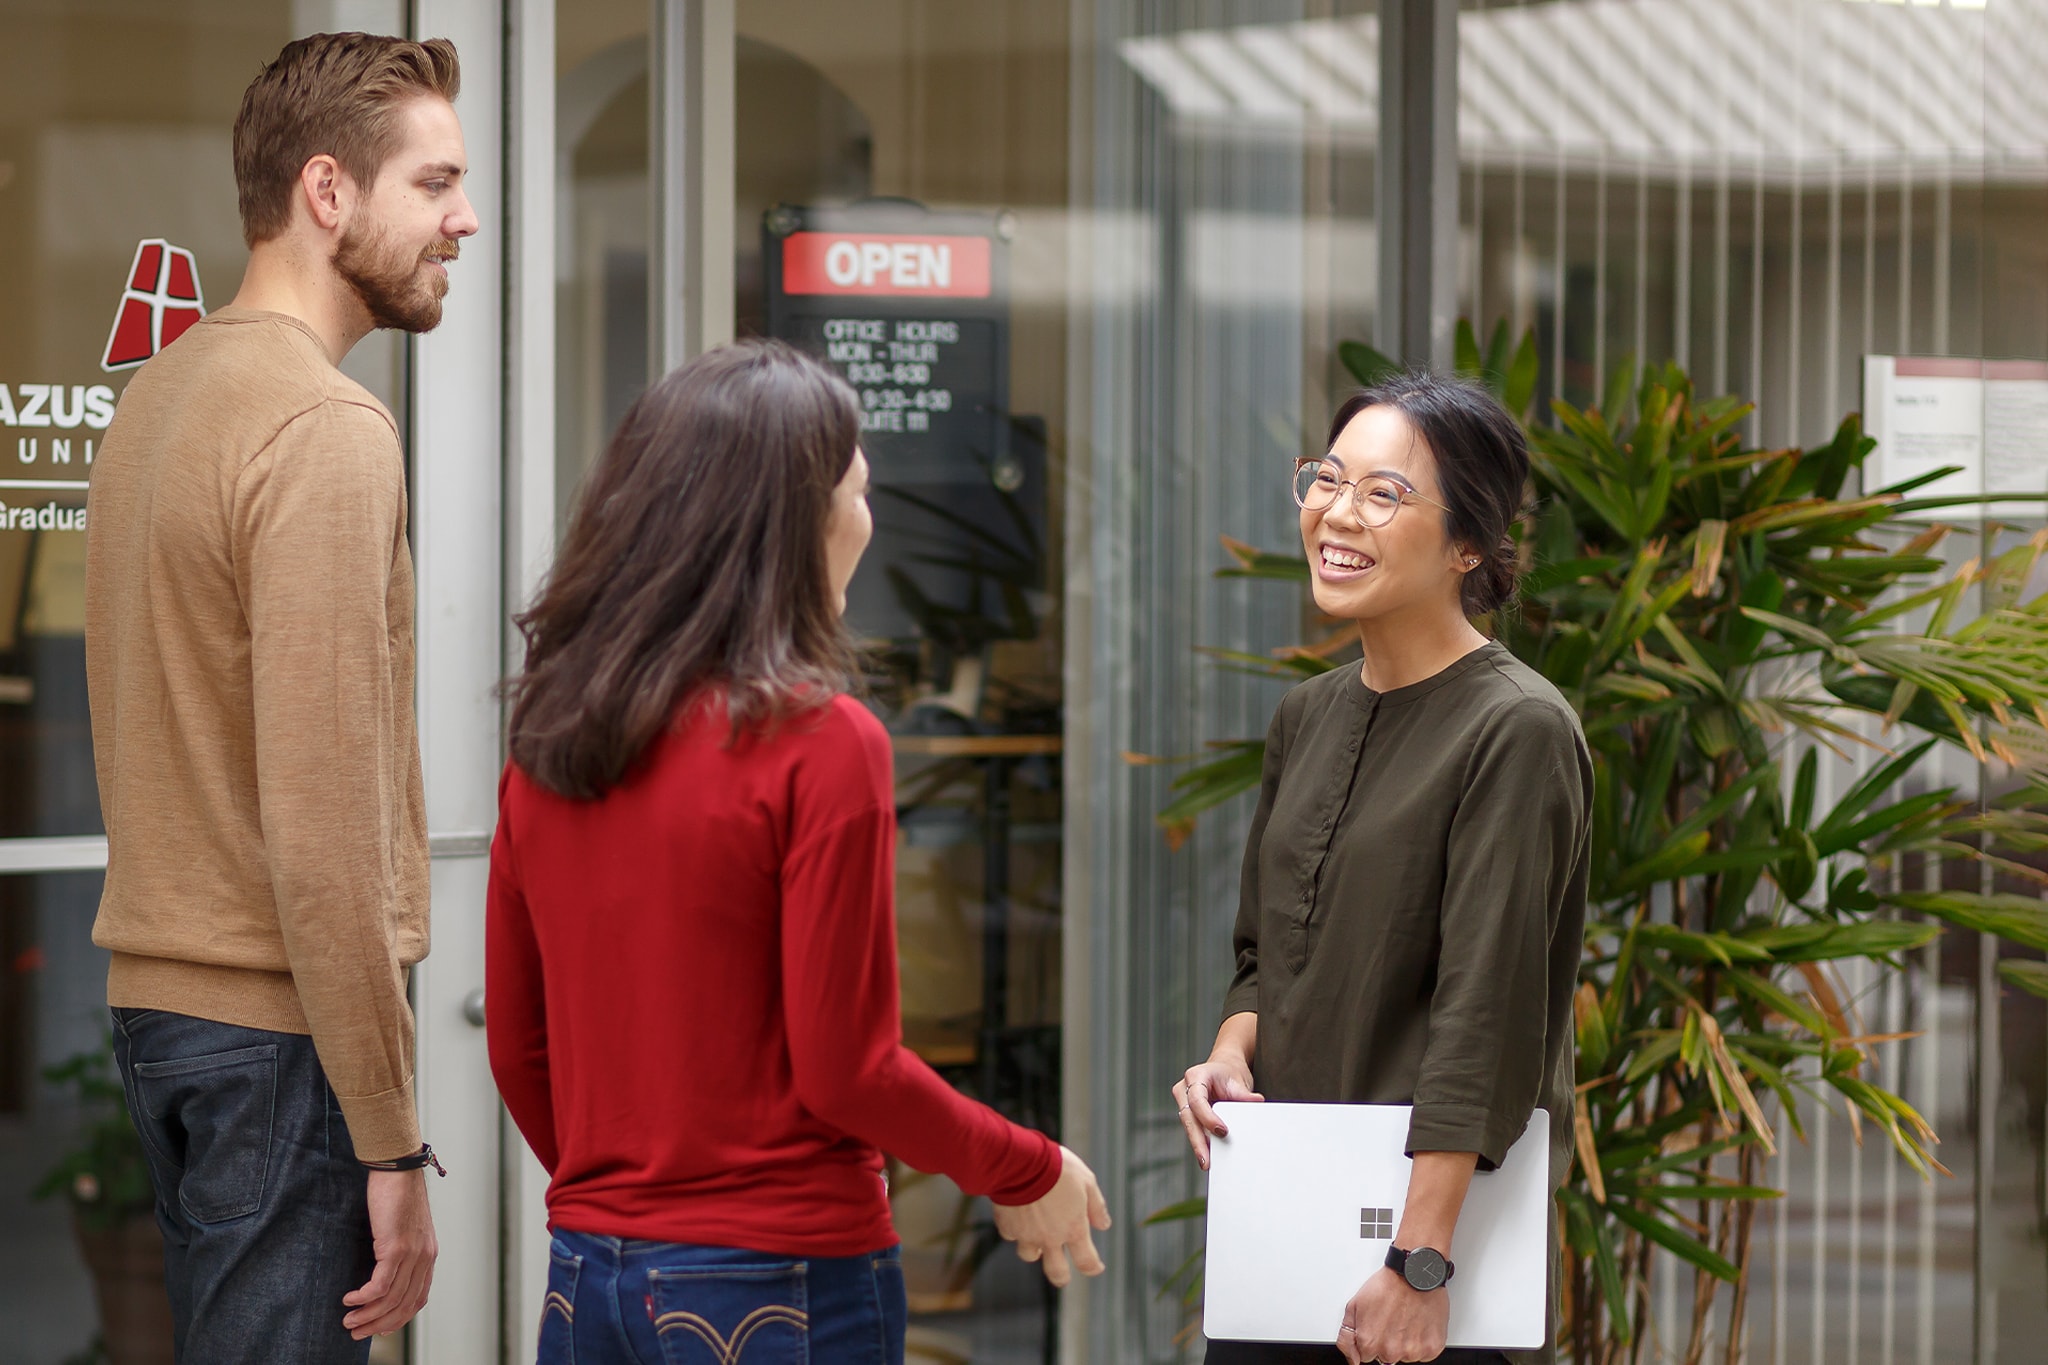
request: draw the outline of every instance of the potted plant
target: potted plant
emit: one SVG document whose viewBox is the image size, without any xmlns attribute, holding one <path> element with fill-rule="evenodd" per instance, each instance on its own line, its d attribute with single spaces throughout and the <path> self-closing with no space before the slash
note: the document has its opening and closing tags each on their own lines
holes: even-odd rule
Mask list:
<svg viewBox="0 0 2048 1365">
<path fill-rule="evenodd" d="M 1491 623 L 1493 634 L 1559 688 L 1578 710 L 1596 761 L 1593 863 L 1576 1017 L 1578 1072 L 1574 1169 L 1557 1202 L 1565 1255 L 1560 1349 L 1586 1365 L 1643 1360 L 1652 1258 L 1673 1257 L 1693 1271 L 1689 1327 L 1665 1348 L 1687 1363 L 1740 1360 L 1757 1203 L 1780 1195 L 1763 1183 L 1765 1159 L 1824 1103 L 1875 1129 L 1925 1178 L 1940 1170 L 1933 1131 L 1875 1067 L 1881 1036 L 1860 1024 L 1837 967 L 1854 958 L 1894 971 L 1949 924 L 2048 949 L 2048 905 L 2036 897 L 1934 889 L 1942 865 L 1975 863 L 1967 879 L 2045 880 L 2022 859 L 2048 848 L 2048 779 L 2021 760 L 2048 732 L 2048 596 L 2023 599 L 2048 533 L 1953 569 L 1929 552 L 1953 529 L 1927 518 L 1982 499 L 1913 496 L 1947 470 L 1894 486 L 1849 491 L 1873 445 L 1852 413 L 1827 443 L 1810 449 L 1755 449 L 1739 435 L 1751 406 L 1733 397 L 1701 398 L 1678 366 L 1618 367 L 1597 407 L 1553 403 L 1550 423 L 1528 421 L 1538 367 L 1532 338 L 1512 347 L 1504 324 L 1483 355 L 1469 324 L 1459 325 L 1458 370 L 1483 381 L 1528 428 L 1537 502 L 1522 532 L 1528 566 L 1519 601 Z M 1158 818 L 1173 841 L 1201 811 L 1257 784 L 1263 743 L 1230 739 L 1177 779 L 1178 797 Z M 1908 784 L 1919 758 L 1944 742 L 2001 767 L 2006 794 L 1981 804 L 1976 793 Z M 1219 651 L 1225 665 L 1298 680 L 1356 657 L 1342 635 L 1269 657 Z M 1304 561 L 1229 541 L 1226 575 L 1306 584 Z M 1828 804 L 1818 799 L 1819 751 L 1865 755 L 1865 772 Z M 1999 970 L 2008 985 L 2048 996 L 2048 967 L 2008 960 Z M 1393 367 L 1369 348 L 1347 342 L 1341 357 L 1365 384 Z M 1198 1259 L 1168 1285 L 1199 1295 Z M 1153 1222 L 1198 1215 L 1195 1199 L 1156 1213 Z"/>
<path fill-rule="evenodd" d="M 117 1365 L 171 1365 L 174 1330 L 165 1286 L 163 1242 L 154 1217 L 154 1197 L 142 1144 L 128 1113 L 124 1089 L 115 1070 L 110 1045 L 86 1050 L 43 1070 L 44 1080 L 72 1091 L 81 1114 L 77 1140 L 45 1174 L 34 1192 L 37 1198 L 64 1197 L 70 1206 L 75 1236 L 93 1280 L 100 1324 L 98 1338 L 82 1359 Z"/>
</svg>

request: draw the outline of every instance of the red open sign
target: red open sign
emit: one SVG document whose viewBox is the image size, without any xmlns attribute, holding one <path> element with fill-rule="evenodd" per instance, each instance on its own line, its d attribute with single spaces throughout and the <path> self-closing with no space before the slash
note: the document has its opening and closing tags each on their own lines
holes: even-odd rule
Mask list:
<svg viewBox="0 0 2048 1365">
<path fill-rule="evenodd" d="M 991 247 L 987 237 L 849 233 L 806 231 L 794 233 L 783 240 L 782 290 L 788 295 L 839 295 L 905 297 L 988 297 L 991 292 Z"/>
</svg>

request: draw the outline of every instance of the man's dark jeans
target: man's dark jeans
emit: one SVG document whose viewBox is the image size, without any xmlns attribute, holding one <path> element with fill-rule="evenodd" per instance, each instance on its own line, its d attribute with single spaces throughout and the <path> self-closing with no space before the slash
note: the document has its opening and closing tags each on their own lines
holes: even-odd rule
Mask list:
<svg viewBox="0 0 2048 1365">
<path fill-rule="evenodd" d="M 146 1151 L 166 1253 L 166 1274 L 180 1362 L 204 1365 L 364 1365 L 369 1349 L 343 1329 L 343 1295 L 368 1281 L 373 1265 L 364 1169 L 357 1164 L 345 1123 L 308 1037 L 230 1025 L 163 1011 L 114 1009 L 115 1049 L 131 1112 Z"/>
</svg>

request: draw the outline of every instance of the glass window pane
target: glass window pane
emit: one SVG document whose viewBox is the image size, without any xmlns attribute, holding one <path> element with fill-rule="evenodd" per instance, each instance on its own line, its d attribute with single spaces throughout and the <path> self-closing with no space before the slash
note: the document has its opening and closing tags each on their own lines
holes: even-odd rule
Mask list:
<svg viewBox="0 0 2048 1365">
<path fill-rule="evenodd" d="M 2048 263 L 2037 224 L 2048 219 L 2048 105 L 2031 63 L 2048 10 L 2039 0 L 1893 5 L 1820 0 L 1699 5 L 1670 0 L 1496 0 L 1460 8 L 1459 105 L 1463 173 L 1461 309 L 1477 323 L 1533 327 L 1544 358 L 1541 399 L 1597 404 L 1609 374 L 1628 359 L 1684 365 L 1700 391 L 1755 400 L 1748 439 L 1764 446 L 1817 444 L 1862 405 L 1862 357 L 1879 355 L 2048 360 Z M 2037 999 L 1996 992 L 1978 935 L 1949 932 L 1899 975 L 1845 966 L 1842 983 L 1872 1032 L 1915 1032 L 1874 1052 L 1876 1078 L 1905 1095 L 1936 1126 L 1953 1177 L 1923 1183 L 1878 1139 L 1813 1110 L 1811 1144 L 1787 1144 L 1768 1171 L 1789 1197 L 1760 1211 L 1746 1327 L 1748 1358 L 1961 1361 L 2025 1352 L 2044 1329 L 2042 1282 L 2042 1024 Z M 2015 507 L 2002 541 L 1960 510 L 1964 531 L 1943 548 L 1951 567 L 2020 542 L 2042 522 L 2038 508 Z M 1658 1271 L 1652 1305 L 1663 1340 L 1683 1340 L 1691 1320 L 1692 1271 L 1675 1265 Z M 1978 774 L 1966 757 L 1907 782 L 1977 790 Z M 2020 457 L 2036 488 L 2048 488 L 2048 450 Z M 1979 890 L 1977 866 L 1949 867 L 1952 888 Z M 1829 765 L 1821 792 L 1844 790 L 1856 772 Z"/>
<path fill-rule="evenodd" d="M 580 0 L 558 6 L 556 114 L 557 161 L 556 456 L 559 519 L 565 522 L 577 489 L 629 405 L 649 383 L 649 5 L 643 0 Z"/>
</svg>

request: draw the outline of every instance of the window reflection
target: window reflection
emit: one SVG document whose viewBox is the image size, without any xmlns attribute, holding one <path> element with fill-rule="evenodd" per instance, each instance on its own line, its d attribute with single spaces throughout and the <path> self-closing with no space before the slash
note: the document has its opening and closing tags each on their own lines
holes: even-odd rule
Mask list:
<svg viewBox="0 0 2048 1365">
<path fill-rule="evenodd" d="M 556 458 L 559 521 L 564 524 L 577 487 L 629 406 L 650 381 L 649 320 L 649 6 L 642 0 L 582 0 L 558 6 L 556 114 L 557 177 Z"/>
</svg>

